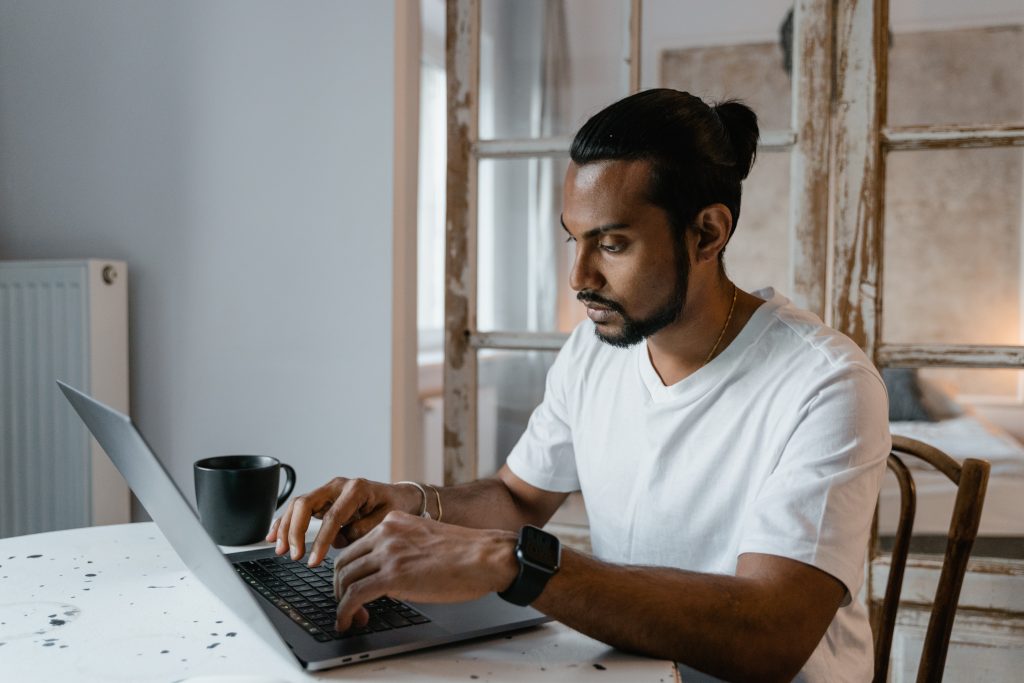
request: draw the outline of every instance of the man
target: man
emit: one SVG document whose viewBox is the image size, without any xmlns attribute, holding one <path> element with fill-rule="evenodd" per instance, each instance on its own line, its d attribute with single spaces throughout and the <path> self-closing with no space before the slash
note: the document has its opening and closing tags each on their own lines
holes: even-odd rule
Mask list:
<svg viewBox="0 0 1024 683">
<path fill-rule="evenodd" d="M 739 216 L 741 183 L 752 165 L 759 132 L 753 112 L 735 101 L 712 107 L 686 93 L 656 89 L 628 97 L 595 115 L 575 136 L 564 186 L 562 224 L 577 252 L 570 280 L 589 316 L 572 334 L 550 371 L 544 398 L 506 464 L 495 477 L 437 491 L 339 478 L 293 501 L 267 538 L 297 559 L 305 553 L 303 538 L 311 516 L 323 516 L 323 525 L 311 548 L 309 564 L 319 564 L 331 543 L 342 548 L 335 562 L 339 629 L 367 620 L 361 605 L 384 594 L 413 601 L 460 601 L 495 591 L 514 602 L 527 603 L 575 629 L 622 649 L 673 660 L 725 679 L 863 681 L 872 677 L 871 636 L 864 607 L 852 599 L 861 587 L 869 528 L 889 445 L 886 392 L 872 364 L 854 344 L 770 290 L 752 294 L 739 290 L 726 276 L 721 257 Z M 594 556 L 563 549 L 560 566 L 518 559 L 554 541 L 522 525 L 542 526 L 574 490 L 582 490 L 590 521 Z M 416 516 L 422 510 L 441 522 Z"/>
</svg>

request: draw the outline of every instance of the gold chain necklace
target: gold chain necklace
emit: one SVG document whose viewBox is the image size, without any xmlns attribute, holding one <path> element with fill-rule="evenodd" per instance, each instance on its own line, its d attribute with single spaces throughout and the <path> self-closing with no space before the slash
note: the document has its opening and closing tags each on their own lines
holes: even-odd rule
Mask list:
<svg viewBox="0 0 1024 683">
<path fill-rule="evenodd" d="M 728 315 L 724 325 L 713 347 L 703 362 L 701 366 L 702 367 L 708 363 L 714 355 L 726 332 L 731 321 L 736 303 L 738 294 L 738 288 L 734 283 L 734 291 L 732 301 Z"/>
</svg>

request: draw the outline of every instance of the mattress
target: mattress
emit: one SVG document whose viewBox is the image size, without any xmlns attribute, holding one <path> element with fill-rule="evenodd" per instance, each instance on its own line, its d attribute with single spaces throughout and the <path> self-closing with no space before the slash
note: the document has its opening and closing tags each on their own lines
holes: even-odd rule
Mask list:
<svg viewBox="0 0 1024 683">
<path fill-rule="evenodd" d="M 1024 536 L 1024 447 L 1006 432 L 975 415 L 967 414 L 936 422 L 891 422 L 891 434 L 913 438 L 932 445 L 960 461 L 968 457 L 987 459 L 992 467 L 978 536 Z M 913 535 L 945 535 L 948 531 L 956 490 L 955 486 L 943 475 L 916 458 L 906 457 L 904 461 L 910 469 L 917 489 L 917 510 Z M 879 532 L 882 536 L 895 534 L 900 499 L 898 486 L 892 472 L 887 472 L 881 491 L 879 514 Z"/>
</svg>

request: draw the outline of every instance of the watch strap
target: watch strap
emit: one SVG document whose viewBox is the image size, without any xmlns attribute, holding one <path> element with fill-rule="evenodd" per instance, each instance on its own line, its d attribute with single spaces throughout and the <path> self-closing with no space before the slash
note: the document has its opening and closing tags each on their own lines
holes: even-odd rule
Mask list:
<svg viewBox="0 0 1024 683">
<path fill-rule="evenodd" d="M 548 581 L 557 571 L 557 566 L 551 571 L 547 571 L 524 561 L 522 547 L 522 530 L 516 546 L 516 556 L 519 566 L 519 571 L 517 577 L 507 589 L 498 593 L 498 596 L 510 603 L 521 606 L 528 606 L 537 599 L 543 591 Z"/>
<path fill-rule="evenodd" d="M 525 564 L 520 561 L 518 576 L 506 590 L 498 593 L 499 597 L 513 604 L 526 607 L 539 597 L 551 575 L 536 568 Z"/>
</svg>

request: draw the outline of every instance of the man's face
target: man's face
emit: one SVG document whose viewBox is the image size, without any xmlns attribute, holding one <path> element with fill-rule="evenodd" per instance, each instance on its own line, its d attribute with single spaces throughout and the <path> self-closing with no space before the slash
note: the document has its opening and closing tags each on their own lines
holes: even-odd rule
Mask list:
<svg viewBox="0 0 1024 683">
<path fill-rule="evenodd" d="M 682 241 L 674 239 L 667 212 L 649 202 L 650 163 L 645 161 L 604 161 L 578 165 L 570 163 L 563 191 L 562 223 L 571 240 L 576 242 L 575 262 L 570 275 L 570 286 L 578 292 L 577 298 L 586 305 L 588 317 L 595 323 L 598 337 L 609 344 L 624 347 L 634 345 L 677 320 L 685 304 L 689 269 L 688 254 Z"/>
</svg>

